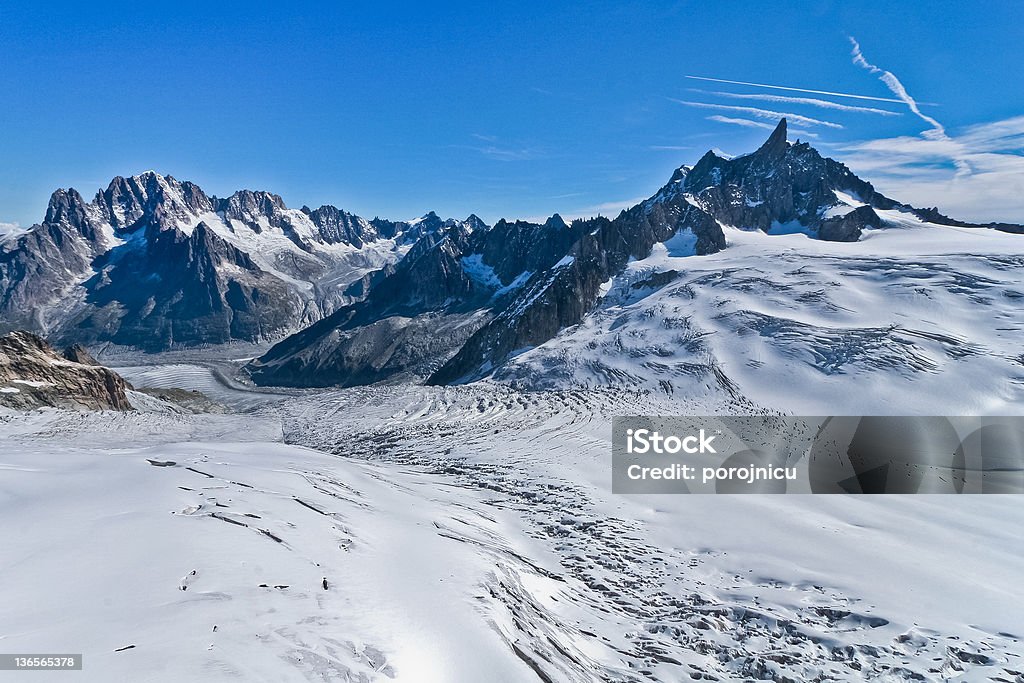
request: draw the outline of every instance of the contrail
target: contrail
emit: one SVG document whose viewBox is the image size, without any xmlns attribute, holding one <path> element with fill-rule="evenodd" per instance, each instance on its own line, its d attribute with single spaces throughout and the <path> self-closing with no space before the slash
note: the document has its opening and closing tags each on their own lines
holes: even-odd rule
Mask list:
<svg viewBox="0 0 1024 683">
<path fill-rule="evenodd" d="M 937 120 L 922 113 L 916 102 L 909 94 L 895 75 L 866 61 L 863 55 L 859 44 L 853 37 L 848 36 L 853 48 L 851 52 L 854 64 L 862 67 L 874 74 L 879 74 L 879 79 L 897 96 L 899 101 L 907 105 L 913 113 L 932 126 L 935 135 L 942 139 L 947 138 L 944 128 Z"/>
<path fill-rule="evenodd" d="M 859 44 L 854 37 L 848 36 L 852 46 L 851 54 L 853 63 L 877 75 L 882 82 L 917 116 L 931 126 L 931 130 L 925 131 L 922 136 L 929 139 L 951 142 L 951 138 L 947 134 L 942 124 L 934 118 L 922 113 L 916 101 L 907 91 L 899 79 L 891 72 L 880 68 L 868 62 L 863 55 Z M 954 158 L 953 161 L 958 170 L 958 174 L 971 173 L 971 166 L 962 158 Z"/>
<path fill-rule="evenodd" d="M 747 119 L 730 117 L 719 115 L 706 116 L 707 120 L 746 127 L 750 127 L 773 130 L 775 125 Z M 817 138 L 818 134 L 805 130 L 790 128 L 788 132 L 811 138 Z"/>
<path fill-rule="evenodd" d="M 848 105 L 814 98 L 796 97 L 758 93 L 746 94 L 718 91 L 709 91 L 693 89 L 694 92 L 729 98 L 749 100 L 755 100 L 789 104 L 806 105 L 841 111 L 877 114 L 885 116 L 901 116 L 902 113 L 877 108 Z"/>
<path fill-rule="evenodd" d="M 729 117 L 718 115 L 714 115 L 707 117 L 708 120 L 747 127 L 759 128 L 762 129 L 773 130 L 775 126 L 767 123 L 755 121 L 747 119 Z"/>
<path fill-rule="evenodd" d="M 691 79 L 748 86 L 782 90 L 815 94 L 858 99 L 888 102 L 903 103 L 903 100 L 891 98 L 885 98 L 852 94 L 791 87 L 738 81 L 723 79 L 686 75 L 685 77 Z M 931 103 L 921 103 L 924 104 L 933 104 Z"/>
</svg>

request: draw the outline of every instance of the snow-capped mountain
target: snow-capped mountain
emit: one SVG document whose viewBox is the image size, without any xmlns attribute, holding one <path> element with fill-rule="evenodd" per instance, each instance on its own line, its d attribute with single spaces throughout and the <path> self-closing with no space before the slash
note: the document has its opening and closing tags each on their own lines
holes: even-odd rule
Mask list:
<svg viewBox="0 0 1024 683">
<path fill-rule="evenodd" d="M 89 203 L 74 189 L 55 191 L 43 222 L 22 233 L 8 235 L 0 245 L 0 330 L 27 328 L 57 338 L 88 343 L 108 342 L 158 351 L 172 346 L 274 339 L 318 320 L 358 294 L 346 288 L 366 274 L 398 260 L 418 238 L 455 225 L 482 225 L 474 216 L 466 224 L 442 220 L 432 213 L 413 222 L 368 220 L 333 207 L 288 209 L 277 194 L 242 190 L 224 199 L 206 195 L 196 184 L 151 172 L 128 178 L 117 177 Z"/>
<path fill-rule="evenodd" d="M 679 279 L 681 270 L 704 263 L 693 257 L 714 255 L 746 235 L 764 235 L 759 247 L 767 261 L 800 267 L 800 254 L 782 260 L 774 254 L 824 242 L 858 242 L 867 235 L 918 228 L 901 248 L 918 243 L 918 251 L 932 240 L 963 229 L 980 245 L 987 235 L 1024 230 L 1015 224 L 973 225 L 947 218 L 934 209 L 918 209 L 886 197 L 839 162 L 822 156 L 807 143 L 789 143 L 785 118 L 757 151 L 731 160 L 709 151 L 693 168 L 681 167 L 655 195 L 611 220 L 602 217 L 566 223 L 557 215 L 543 224 L 501 221 L 488 230 L 467 231 L 459 225 L 420 242 L 396 268 L 372 275 L 367 296 L 283 341 L 248 367 L 258 383 L 307 386 L 352 385 L 412 375 L 435 385 L 465 382 L 491 375 L 542 386 L 559 378 L 589 385 L 642 375 L 659 386 L 659 354 L 685 341 L 663 339 L 638 354 L 647 371 L 636 373 L 602 362 L 602 340 L 641 334 L 648 328 L 644 316 L 666 317 L 659 306 L 649 307 L 633 318 L 617 318 L 608 312 L 611 302 L 632 302 L 661 290 Z M 606 326 L 606 337 L 579 336 L 571 343 L 565 341 L 581 323 Z M 848 250 L 840 253 L 870 259 L 870 249 L 854 246 Z M 574 370 L 593 362 L 604 368 L 580 377 Z M 706 360 L 689 358 L 680 362 L 705 369 L 715 382 Z M 730 258 L 727 251 L 716 259 L 714 268 L 727 268 Z M 812 279 L 806 286 L 816 291 L 829 285 Z M 804 249 L 810 259 L 816 250 Z"/>
</svg>

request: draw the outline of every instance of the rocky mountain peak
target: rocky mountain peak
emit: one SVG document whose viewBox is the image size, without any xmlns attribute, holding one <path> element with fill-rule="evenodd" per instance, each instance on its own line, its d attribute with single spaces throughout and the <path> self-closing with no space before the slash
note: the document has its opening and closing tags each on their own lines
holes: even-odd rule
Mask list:
<svg viewBox="0 0 1024 683">
<path fill-rule="evenodd" d="M 787 120 L 783 116 L 770 136 L 755 153 L 755 155 L 777 157 L 782 156 L 788 150 L 787 135 Z"/>
<path fill-rule="evenodd" d="M 488 228 L 487 224 L 475 214 L 470 214 L 464 221 L 471 231 L 485 230 Z"/>
<path fill-rule="evenodd" d="M 160 227 L 168 227 L 179 221 L 186 221 L 191 214 L 212 210 L 212 202 L 199 187 L 189 182 L 182 183 L 171 176 L 164 176 L 154 171 L 147 171 L 128 178 L 116 176 L 105 190 L 98 192 L 94 201 L 112 227 L 121 232 L 134 231 L 141 223 L 156 221 Z"/>
<path fill-rule="evenodd" d="M 219 207 L 223 210 L 243 213 L 271 215 L 286 208 L 283 200 L 279 195 L 266 191 L 240 190 L 228 197 L 225 206 Z"/>
<path fill-rule="evenodd" d="M 563 218 L 558 213 L 554 213 L 544 224 L 545 229 L 554 229 L 563 230 L 569 227 Z"/>
<path fill-rule="evenodd" d="M 79 226 L 86 221 L 86 203 L 77 190 L 70 188 L 68 189 L 59 189 L 52 193 L 44 219 L 44 223 L 55 224 L 65 223 L 74 226 Z"/>
</svg>

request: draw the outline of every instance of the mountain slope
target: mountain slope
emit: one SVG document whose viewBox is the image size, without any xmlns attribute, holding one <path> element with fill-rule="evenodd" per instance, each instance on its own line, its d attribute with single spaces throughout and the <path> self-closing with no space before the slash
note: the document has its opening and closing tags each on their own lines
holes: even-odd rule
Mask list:
<svg viewBox="0 0 1024 683">
<path fill-rule="evenodd" d="M 0 331 L 24 327 L 58 338 L 90 343 L 109 342 L 156 351 L 174 346 L 273 339 L 315 321 L 359 295 L 345 288 L 365 275 L 399 259 L 417 239 L 456 222 L 440 220 L 434 213 L 414 222 L 370 221 L 333 207 L 288 209 L 277 194 L 242 190 L 224 199 L 206 195 L 196 184 L 149 172 L 129 178 L 117 177 L 89 203 L 74 189 L 54 192 L 44 222 L 0 242 Z"/>
<path fill-rule="evenodd" d="M 520 289 L 531 285 L 533 274 L 547 272 L 586 227 L 583 221 L 569 226 L 557 216 L 542 224 L 499 221 L 492 229 L 484 230 L 458 225 L 422 238 L 396 266 L 381 275 L 363 299 L 341 308 L 323 320 L 274 346 L 269 352 L 248 367 L 251 375 L 257 383 L 306 386 L 355 385 L 387 379 L 422 378 L 432 373 Z"/>
<path fill-rule="evenodd" d="M 544 224 L 502 222 L 464 237 L 416 246 L 439 251 L 428 261 L 413 252 L 394 270 L 381 271 L 360 283 L 369 291 L 364 300 L 342 308 L 313 327 L 285 340 L 248 367 L 257 383 L 309 386 L 350 385 L 399 378 L 420 378 L 431 384 L 463 383 L 491 375 L 540 386 L 561 376 L 559 362 L 567 368 L 590 360 L 594 349 L 582 341 L 560 355 L 545 355 L 550 341 L 595 316 L 605 315 L 609 292 L 628 298 L 656 290 L 674 281 L 695 257 L 715 254 L 727 246 L 726 235 L 761 234 L 776 236 L 796 233 L 819 242 L 857 242 L 870 233 L 914 225 L 942 230 L 958 227 L 989 227 L 1009 233 L 1022 229 L 1008 224 L 981 226 L 951 220 L 934 209 L 917 209 L 884 196 L 842 164 L 822 156 L 806 143 L 789 143 L 785 118 L 757 151 L 730 160 L 708 151 L 692 168 L 682 166 L 654 196 L 611 219 L 578 220 L 567 226 L 558 215 Z M 634 265 L 661 256 L 675 265 L 637 276 Z M 584 383 L 615 382 L 616 371 L 609 367 L 588 376 Z M 615 334 L 629 336 L 632 328 L 644 328 L 644 321 L 625 318 L 613 326 L 629 325 Z M 923 229 L 916 239 L 926 242 L 931 236 Z M 521 356 L 545 360 L 534 362 L 514 360 Z M 714 376 L 713 365 L 697 363 Z M 656 306 L 644 314 L 658 316 Z"/>
<path fill-rule="evenodd" d="M 941 411 L 953 399 L 969 414 L 987 414 L 1024 401 L 1024 373 L 1018 339 L 1023 330 L 1018 309 L 1024 293 L 1024 241 L 1017 235 L 944 226 L 904 216 L 900 225 L 867 233 L 860 244 L 813 241 L 801 234 L 778 236 L 727 228 L 728 250 L 705 257 L 682 257 L 659 247 L 646 259 L 635 261 L 609 283 L 605 296 L 585 318 L 544 343 L 523 351 L 494 371 L 493 379 L 524 389 L 568 389 L 615 386 L 697 398 L 722 396 L 759 406 L 787 405 L 798 414 L 859 412 L 870 402 L 869 414 Z M 879 211 L 884 221 L 897 220 L 900 212 Z M 800 387 L 781 398 L 780 387 Z"/>
</svg>

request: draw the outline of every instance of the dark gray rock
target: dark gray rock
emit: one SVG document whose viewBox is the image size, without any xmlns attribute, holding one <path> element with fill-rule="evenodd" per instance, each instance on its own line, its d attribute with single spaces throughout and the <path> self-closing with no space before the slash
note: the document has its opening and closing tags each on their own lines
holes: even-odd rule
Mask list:
<svg viewBox="0 0 1024 683">
<path fill-rule="evenodd" d="M 76 343 L 66 348 L 63 352 L 63 357 L 68 360 L 78 364 L 96 366 L 100 366 L 100 364 L 83 345 Z"/>
<path fill-rule="evenodd" d="M 829 218 L 820 222 L 818 230 L 819 238 L 826 241 L 847 242 L 858 241 L 864 229 L 869 228 L 877 229 L 882 227 L 882 221 L 875 211 L 869 206 L 865 205 L 857 208 L 844 215 Z"/>
</svg>

